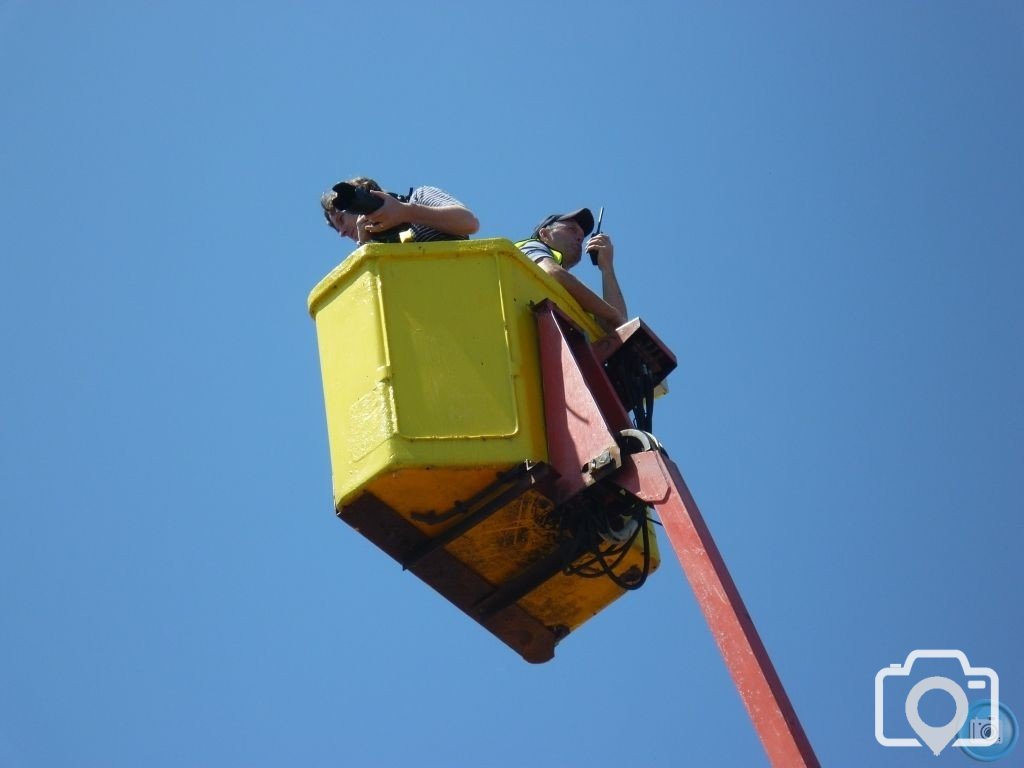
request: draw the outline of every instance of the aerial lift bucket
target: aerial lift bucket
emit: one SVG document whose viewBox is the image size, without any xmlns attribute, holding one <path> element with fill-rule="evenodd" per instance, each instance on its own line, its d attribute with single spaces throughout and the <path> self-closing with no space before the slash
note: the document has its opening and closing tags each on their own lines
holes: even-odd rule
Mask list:
<svg viewBox="0 0 1024 768">
<path fill-rule="evenodd" d="M 627 591 L 640 586 L 659 561 L 648 506 L 656 509 L 772 764 L 778 768 L 818 767 L 818 762 L 717 547 L 679 471 L 650 430 L 654 389 L 676 365 L 674 356 L 639 319 L 606 336 L 558 285 L 504 240 L 361 247 L 315 288 L 309 301 L 320 345 L 337 514 L 532 663 L 549 660 L 559 640 Z"/>
<path fill-rule="evenodd" d="M 555 300 L 583 333 L 595 339 L 603 333 L 558 284 L 505 239 L 415 244 L 368 244 L 357 250 L 315 287 L 308 302 L 318 333 L 337 515 L 532 663 L 550 660 L 557 642 L 642 581 L 659 563 L 656 538 L 644 504 L 620 489 L 592 482 L 571 501 L 550 461 L 535 307 L 545 300 Z"/>
</svg>

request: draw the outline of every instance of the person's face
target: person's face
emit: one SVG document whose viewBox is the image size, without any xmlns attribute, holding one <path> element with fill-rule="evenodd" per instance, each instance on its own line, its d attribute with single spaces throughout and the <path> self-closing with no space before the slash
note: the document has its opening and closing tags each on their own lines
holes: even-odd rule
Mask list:
<svg viewBox="0 0 1024 768">
<path fill-rule="evenodd" d="M 349 238 L 354 241 L 358 242 L 357 219 L 357 214 L 332 210 L 328 212 L 328 216 L 333 226 L 340 236 Z"/>
<path fill-rule="evenodd" d="M 561 251 L 563 258 L 562 266 L 568 269 L 580 261 L 584 236 L 583 229 L 577 221 L 573 220 L 557 221 L 543 229 L 543 241 L 556 250 Z"/>
</svg>

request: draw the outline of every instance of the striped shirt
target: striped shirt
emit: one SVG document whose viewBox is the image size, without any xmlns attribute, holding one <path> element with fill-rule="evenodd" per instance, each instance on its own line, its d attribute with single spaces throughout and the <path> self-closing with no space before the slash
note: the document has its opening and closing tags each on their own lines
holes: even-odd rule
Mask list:
<svg viewBox="0 0 1024 768">
<path fill-rule="evenodd" d="M 514 244 L 529 258 L 535 262 L 539 262 L 542 258 L 550 258 L 560 265 L 562 262 L 562 254 L 556 251 L 538 239 L 532 238 Z"/>
<path fill-rule="evenodd" d="M 408 202 L 434 208 L 452 206 L 458 206 L 465 207 L 462 203 L 441 189 L 430 186 L 422 186 L 414 189 Z M 423 242 L 445 240 L 467 240 L 469 236 L 449 234 L 425 225 L 416 224 L 411 227 L 414 234 L 413 242 Z"/>
</svg>

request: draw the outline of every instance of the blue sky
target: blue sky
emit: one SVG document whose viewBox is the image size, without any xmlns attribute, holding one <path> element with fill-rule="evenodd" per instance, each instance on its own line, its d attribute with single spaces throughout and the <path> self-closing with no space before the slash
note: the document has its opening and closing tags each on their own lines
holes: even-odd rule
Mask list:
<svg viewBox="0 0 1024 768">
<path fill-rule="evenodd" d="M 0 218 L 4 379 L 0 427 L 0 617 L 0 764 L 7 766 L 368 766 L 763 765 L 767 762 L 682 573 L 671 557 L 642 590 L 620 601 L 563 642 L 553 663 L 533 668 L 334 518 L 315 328 L 306 313 L 306 294 L 350 249 L 323 225 L 317 196 L 337 179 L 367 173 L 397 192 L 421 183 L 445 187 L 478 213 L 482 236 L 520 238 L 548 212 L 603 204 L 625 298 L 680 358 L 654 427 L 687 478 L 824 766 L 970 765 L 959 752 L 885 749 L 873 740 L 874 673 L 917 648 L 957 648 L 1000 674 L 1004 702 L 1024 716 L 1019 587 L 1022 549 L 1024 194 L 1024 7 L 1019 2 L 418 4 L 108 3 L 77 5 L 0 1 Z M 596 270 L 581 264 L 579 275 L 596 287 Z"/>
</svg>

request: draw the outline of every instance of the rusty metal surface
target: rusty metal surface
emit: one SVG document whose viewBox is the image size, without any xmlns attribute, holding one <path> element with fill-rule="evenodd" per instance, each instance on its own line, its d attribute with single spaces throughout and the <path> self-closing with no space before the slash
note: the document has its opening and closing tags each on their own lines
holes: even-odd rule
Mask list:
<svg viewBox="0 0 1024 768">
<path fill-rule="evenodd" d="M 614 362 L 618 357 L 629 358 L 631 365 L 645 364 L 654 376 L 655 386 L 677 367 L 677 361 L 674 354 L 640 318 L 634 318 L 618 328 L 614 332 L 596 341 L 592 346 L 596 359 L 603 363 Z"/>
<path fill-rule="evenodd" d="M 529 663 L 543 663 L 553 658 L 555 645 L 566 632 L 563 627 L 547 627 L 518 605 L 512 604 L 482 619 L 474 608 L 497 588 L 443 548 L 432 551 L 409 570 L 501 640 Z M 400 563 L 413 552 L 421 551 L 430 539 L 400 515 L 369 493 L 365 493 L 337 513 L 339 517 Z"/>
<path fill-rule="evenodd" d="M 539 481 L 549 475 L 550 467 L 544 463 L 527 463 L 513 472 L 505 473 L 493 484 L 479 494 L 473 503 L 460 504 L 456 505 L 462 518 L 459 522 L 428 541 L 402 559 L 403 569 L 411 569 L 435 551 L 454 541 L 522 495 Z M 435 516 L 445 518 L 448 514 Z"/>
<path fill-rule="evenodd" d="M 549 461 L 559 475 L 554 485 L 554 500 L 558 503 L 575 495 L 596 481 L 591 468 L 598 467 L 606 471 L 621 465 L 616 434 L 630 425 L 629 419 L 602 368 L 594 356 L 584 335 L 548 300 L 536 307 Z"/>
</svg>

